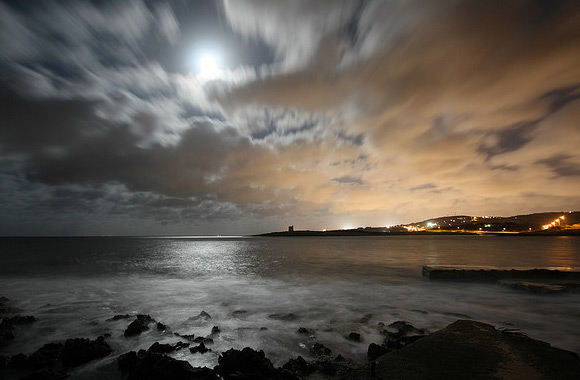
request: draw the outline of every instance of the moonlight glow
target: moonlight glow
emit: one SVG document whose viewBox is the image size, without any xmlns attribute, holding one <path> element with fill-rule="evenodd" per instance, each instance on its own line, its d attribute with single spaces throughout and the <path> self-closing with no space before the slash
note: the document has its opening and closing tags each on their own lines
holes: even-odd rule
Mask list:
<svg viewBox="0 0 580 380">
<path fill-rule="evenodd" d="M 201 58 L 199 62 L 199 67 L 200 69 L 199 74 L 205 78 L 212 79 L 220 76 L 221 72 L 219 68 L 217 60 L 214 56 L 209 54 L 204 54 Z"/>
</svg>

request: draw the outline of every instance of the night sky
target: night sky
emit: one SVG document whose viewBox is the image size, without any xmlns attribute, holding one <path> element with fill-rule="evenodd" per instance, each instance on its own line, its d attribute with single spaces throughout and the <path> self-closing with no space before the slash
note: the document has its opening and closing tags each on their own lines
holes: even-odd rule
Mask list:
<svg viewBox="0 0 580 380">
<path fill-rule="evenodd" d="M 105 235 L 246 234 L 283 230 L 292 223 L 297 229 L 344 228 L 391 225 L 451 214 L 502 215 L 580 209 L 580 1 L 517 0 L 219 1 L 73 1 L 0 1 L 0 235 Z"/>
</svg>

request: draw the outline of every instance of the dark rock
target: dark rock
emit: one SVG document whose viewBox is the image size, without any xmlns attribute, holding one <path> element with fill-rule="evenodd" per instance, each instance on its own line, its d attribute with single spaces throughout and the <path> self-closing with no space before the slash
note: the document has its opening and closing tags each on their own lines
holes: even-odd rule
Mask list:
<svg viewBox="0 0 580 380">
<path fill-rule="evenodd" d="M 199 336 L 201 337 L 196 337 L 193 341 L 193 342 L 198 343 L 213 344 L 214 342 L 215 341 L 211 338 L 207 337 L 203 337 Z"/>
<path fill-rule="evenodd" d="M 316 368 L 306 362 L 306 360 L 301 356 L 299 356 L 295 359 L 291 359 L 282 366 L 282 368 L 296 374 L 306 374 L 314 372 Z"/>
<path fill-rule="evenodd" d="M 357 322 L 361 323 L 366 324 L 369 322 L 373 315 L 372 313 L 367 313 Z"/>
<path fill-rule="evenodd" d="M 61 358 L 62 350 L 64 346 L 62 343 L 48 343 L 43 346 L 35 352 L 29 356 L 27 362 L 28 366 L 34 368 L 53 367 L 59 362 Z"/>
<path fill-rule="evenodd" d="M 211 332 L 212 336 L 213 335 L 220 333 L 221 331 L 218 326 L 213 326 Z"/>
<path fill-rule="evenodd" d="M 140 350 L 139 353 L 131 352 L 121 355 L 118 360 L 118 368 L 124 374 L 128 374 L 127 380 L 219 380 L 218 376 L 209 368 L 194 368 L 188 362 L 174 359 L 165 355 Z"/>
<path fill-rule="evenodd" d="M 134 369 L 140 360 L 135 351 L 131 351 L 126 353 L 119 356 L 117 360 L 118 369 L 120 370 L 123 375 L 127 374 L 129 372 Z"/>
<path fill-rule="evenodd" d="M 549 294 L 569 292 L 580 287 L 580 282 L 574 283 L 557 283 L 547 282 L 533 281 L 511 280 L 501 280 L 497 282 L 500 286 L 507 287 L 513 289 L 527 292 L 535 294 Z"/>
<path fill-rule="evenodd" d="M 200 314 L 194 317 L 188 318 L 191 320 L 200 321 L 204 322 L 212 319 L 211 315 L 204 311 L 201 311 Z"/>
<path fill-rule="evenodd" d="M 369 361 L 373 361 L 380 357 L 381 356 L 389 352 L 390 350 L 383 346 L 373 343 L 371 343 L 368 348 L 367 353 L 367 357 Z"/>
<path fill-rule="evenodd" d="M 292 313 L 285 314 L 281 314 L 275 313 L 277 314 L 272 314 L 268 316 L 268 318 L 277 320 L 286 321 L 292 321 L 298 319 L 298 316 Z"/>
<path fill-rule="evenodd" d="M 300 334 L 309 335 L 313 335 L 314 333 L 313 331 L 303 327 L 300 327 L 297 332 Z"/>
<path fill-rule="evenodd" d="M 387 328 L 390 328 L 396 330 L 398 334 L 402 336 L 419 335 L 426 335 L 429 333 L 428 330 L 423 329 L 419 329 L 408 323 L 404 321 L 397 321 L 388 325 Z"/>
<path fill-rule="evenodd" d="M 279 375 L 279 379 L 282 380 L 302 380 L 300 377 L 290 371 L 287 370 L 282 368 L 278 368 L 277 371 Z"/>
<path fill-rule="evenodd" d="M 0 296 L 0 313 L 4 312 L 4 309 L 3 309 L 5 306 L 10 300 L 8 298 L 4 296 Z"/>
<path fill-rule="evenodd" d="M 210 349 L 206 348 L 205 344 L 202 342 L 197 346 L 190 348 L 190 352 L 195 354 L 196 353 L 200 353 L 202 354 L 213 351 Z"/>
<path fill-rule="evenodd" d="M 133 317 L 129 314 L 118 314 L 120 315 L 116 315 L 111 318 L 110 318 L 105 321 L 116 321 L 124 319 L 127 319 Z"/>
<path fill-rule="evenodd" d="M 381 333 L 386 336 L 383 344 L 387 349 L 394 350 L 399 349 L 429 334 L 428 330 L 424 329 L 419 329 L 408 323 L 403 321 L 397 321 L 390 324 L 385 328 L 383 323 Z M 378 328 L 381 328 L 380 324 Z"/>
<path fill-rule="evenodd" d="M 361 342 L 361 335 L 359 333 L 351 332 L 350 332 L 348 336 L 346 338 L 351 341 L 357 342 Z"/>
<path fill-rule="evenodd" d="M 37 320 L 34 316 L 26 316 L 14 315 L 16 316 L 6 317 L 2 318 L 0 325 L 0 345 L 4 344 L 15 339 L 15 331 L 14 326 L 19 325 L 28 324 Z"/>
<path fill-rule="evenodd" d="M 336 358 L 332 359 L 326 357 L 322 357 L 316 360 L 317 361 L 313 364 L 317 367 L 317 371 L 327 376 L 342 376 L 349 372 L 356 367 L 356 363 L 346 359 L 339 354 Z"/>
<path fill-rule="evenodd" d="M 19 379 L 20 380 L 59 380 L 67 378 L 69 374 L 61 370 L 49 369 L 43 369 L 32 373 Z"/>
<path fill-rule="evenodd" d="M 11 324 L 7 324 L 3 322 L 1 323 L 0 324 L 0 345 L 6 344 L 8 342 L 13 341 L 15 337 L 14 332 L 14 328 Z"/>
<path fill-rule="evenodd" d="M 5 314 L 17 312 L 18 310 L 10 306 L 11 302 L 7 297 L 1 296 L 0 297 L 0 315 Z"/>
<path fill-rule="evenodd" d="M 162 353 L 163 354 L 173 352 L 180 349 L 184 348 L 189 347 L 190 344 L 185 342 L 178 342 L 172 345 L 173 344 L 161 344 L 157 342 L 156 342 L 151 346 L 149 347 L 148 352 L 158 353 Z"/>
<path fill-rule="evenodd" d="M 195 335 L 193 334 L 184 334 L 182 335 L 176 332 L 176 333 L 173 334 L 182 338 L 193 342 L 194 340 L 195 342 Z"/>
<path fill-rule="evenodd" d="M 164 324 L 160 322 L 158 322 L 156 326 L 157 330 L 160 331 L 164 332 L 165 331 L 168 329 L 167 325 Z"/>
<path fill-rule="evenodd" d="M 265 331 L 269 329 L 266 327 L 260 327 L 260 331 Z"/>
<path fill-rule="evenodd" d="M 310 349 L 310 353 L 314 356 L 316 357 L 327 356 L 331 355 L 331 350 L 320 343 L 315 343 Z"/>
<path fill-rule="evenodd" d="M 0 370 L 3 370 L 8 368 L 9 364 L 10 358 L 5 356 L 0 355 Z"/>
<path fill-rule="evenodd" d="M 239 317 L 245 314 L 247 314 L 247 311 L 245 310 L 235 310 L 232 314 L 233 317 Z"/>
<path fill-rule="evenodd" d="M 224 352 L 218 359 L 218 365 L 213 369 L 226 380 L 241 379 L 268 380 L 281 379 L 281 375 L 273 366 L 269 359 L 266 358 L 263 351 L 256 351 L 248 347 L 240 351 L 233 349 Z"/>
<path fill-rule="evenodd" d="M 521 334 L 501 332 L 489 325 L 479 322 L 467 320 L 460 320 L 444 328 L 398 350 L 390 352 L 376 360 L 376 376 L 381 379 L 404 379 L 408 380 L 431 379 L 477 380 L 492 379 L 502 380 L 523 379 L 580 380 L 580 360 L 577 354 L 552 347 L 546 343 L 534 340 Z M 346 379 L 366 378 L 369 367 L 352 372 Z"/>
<path fill-rule="evenodd" d="M 3 324 L 8 324 L 13 326 L 15 325 L 19 325 L 28 324 L 37 321 L 37 319 L 33 316 L 27 316 L 15 315 L 15 316 L 3 318 L 2 323 Z"/>
<path fill-rule="evenodd" d="M 65 367 L 74 367 L 83 364 L 92 360 L 107 356 L 113 351 L 101 335 L 96 340 L 92 341 L 86 338 L 81 338 L 67 339 L 62 350 L 62 362 Z"/>
<path fill-rule="evenodd" d="M 22 368 L 27 366 L 28 364 L 28 358 L 25 354 L 21 353 L 14 355 L 10 358 L 9 365 L 12 368 Z"/>
<path fill-rule="evenodd" d="M 125 331 L 124 334 L 127 337 L 138 335 L 145 331 L 149 330 L 149 324 L 155 322 L 153 318 L 148 315 L 138 314 L 137 319 L 130 324 Z"/>
</svg>

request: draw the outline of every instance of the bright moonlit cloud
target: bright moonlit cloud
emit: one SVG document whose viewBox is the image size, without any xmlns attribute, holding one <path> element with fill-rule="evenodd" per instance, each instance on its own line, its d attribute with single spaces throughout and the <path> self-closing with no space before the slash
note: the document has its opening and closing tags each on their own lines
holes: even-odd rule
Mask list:
<svg viewBox="0 0 580 380">
<path fill-rule="evenodd" d="M 214 55 L 208 54 L 204 54 L 199 61 L 199 75 L 204 78 L 208 80 L 215 79 L 221 77 L 223 71 L 219 67 L 218 61 Z"/>
</svg>

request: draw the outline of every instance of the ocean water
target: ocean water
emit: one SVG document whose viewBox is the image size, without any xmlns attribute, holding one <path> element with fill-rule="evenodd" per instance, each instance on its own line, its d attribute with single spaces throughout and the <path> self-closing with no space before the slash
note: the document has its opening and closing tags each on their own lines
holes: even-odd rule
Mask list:
<svg viewBox="0 0 580 380">
<path fill-rule="evenodd" d="M 111 356 L 72 370 L 72 379 L 100 379 L 119 378 L 115 358 L 126 351 L 147 348 L 155 341 L 170 343 L 180 340 L 173 333 L 207 336 L 214 325 L 223 331 L 214 337 L 213 352 L 204 355 L 182 350 L 172 355 L 196 366 L 215 366 L 219 353 L 231 348 L 250 347 L 263 350 L 276 366 L 300 355 L 309 358 L 308 347 L 315 341 L 322 343 L 337 353 L 363 363 L 369 343 L 382 341 L 376 327 L 378 322 L 406 321 L 435 332 L 458 319 L 470 318 L 504 328 L 519 329 L 531 337 L 571 351 L 580 352 L 580 294 L 538 295 L 524 293 L 490 284 L 431 282 L 420 277 L 422 265 L 455 265 L 511 267 L 580 267 L 580 237 L 441 236 L 391 236 L 387 237 L 320 237 L 270 238 L 261 237 L 209 238 L 0 238 L 0 294 L 13 300 L 24 314 L 37 316 L 38 322 L 17 329 L 15 341 L 0 348 L 0 355 L 30 354 L 46 343 L 77 337 L 94 338 L 105 333 L 112 334 L 108 341 L 115 351 Z M 105 321 L 115 315 L 144 313 L 171 327 L 164 333 L 152 329 L 135 338 L 124 338 L 123 332 L 131 320 Z M 364 342 L 356 343 L 344 339 L 352 331 L 361 333 Z M 296 334 L 299 327 L 311 328 L 315 333 L 311 336 Z M 202 311 L 209 313 L 212 320 L 194 318 Z M 274 314 L 293 317 L 278 318 Z"/>
</svg>

